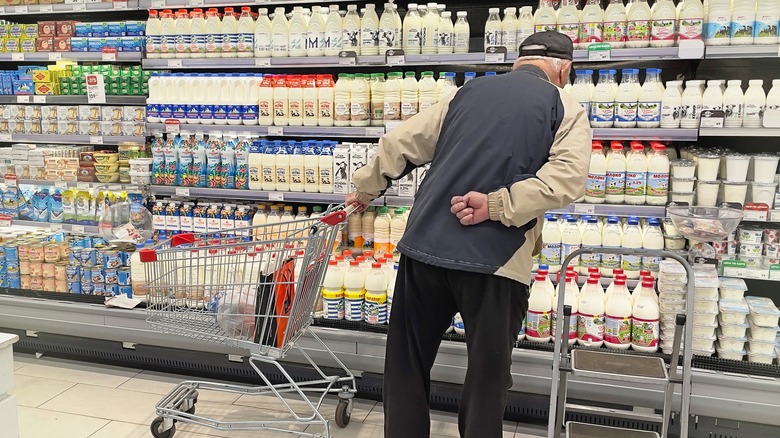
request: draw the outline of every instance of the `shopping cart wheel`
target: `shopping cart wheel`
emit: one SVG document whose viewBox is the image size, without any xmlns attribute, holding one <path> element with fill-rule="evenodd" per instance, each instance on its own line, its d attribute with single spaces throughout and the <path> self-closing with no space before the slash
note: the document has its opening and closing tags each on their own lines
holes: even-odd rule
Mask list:
<svg viewBox="0 0 780 438">
<path fill-rule="evenodd" d="M 152 422 L 150 426 L 151 431 L 154 438 L 172 438 L 175 433 L 175 424 L 172 424 L 171 428 L 165 431 L 161 430 L 164 420 L 162 417 L 156 417 Z"/>
<path fill-rule="evenodd" d="M 335 415 L 335 419 L 336 425 L 340 428 L 345 428 L 349 423 L 351 418 L 352 406 L 352 400 L 351 399 L 347 400 L 340 400 L 337 406 Z"/>
</svg>

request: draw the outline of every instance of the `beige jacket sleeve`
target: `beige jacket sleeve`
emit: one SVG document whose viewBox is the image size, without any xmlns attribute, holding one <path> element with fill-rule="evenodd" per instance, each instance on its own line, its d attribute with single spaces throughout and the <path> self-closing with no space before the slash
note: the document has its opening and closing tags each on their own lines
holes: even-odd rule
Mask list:
<svg viewBox="0 0 780 438">
<path fill-rule="evenodd" d="M 542 215 L 549 210 L 563 207 L 584 195 L 586 185 L 591 149 L 592 132 L 584 109 L 566 93 L 561 92 L 561 99 L 564 104 L 564 118 L 554 139 L 548 160 L 537 173 L 535 178 L 530 178 L 513 184 L 508 188 L 502 188 L 489 194 L 488 199 L 490 219 L 502 223 L 507 226 L 521 226 Z"/>
<path fill-rule="evenodd" d="M 388 180 L 395 180 L 399 178 L 410 163 L 416 167 L 429 163 L 432 159 L 439 137 L 441 129 L 451 101 L 455 96 L 455 91 L 429 108 L 411 118 L 380 138 L 377 152 L 372 161 L 358 170 L 351 176 L 358 193 L 358 199 L 362 202 L 368 202 L 379 196 L 382 192 L 388 188 Z"/>
</svg>

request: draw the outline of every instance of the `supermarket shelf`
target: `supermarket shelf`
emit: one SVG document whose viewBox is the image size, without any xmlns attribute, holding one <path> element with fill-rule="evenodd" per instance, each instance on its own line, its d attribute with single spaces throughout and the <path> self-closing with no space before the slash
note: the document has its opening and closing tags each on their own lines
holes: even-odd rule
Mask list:
<svg viewBox="0 0 780 438">
<path fill-rule="evenodd" d="M 277 5 L 306 4 L 326 4 L 347 2 L 349 0 L 139 0 L 140 9 L 153 9 L 189 7 L 213 7 L 236 6 L 256 6 L 269 7 Z"/>
<path fill-rule="evenodd" d="M 384 204 L 388 206 L 395 207 L 403 207 L 412 206 L 414 202 L 414 197 L 390 196 L 384 196 Z"/>
<path fill-rule="evenodd" d="M 118 342 L 125 342 L 164 347 L 223 354 L 247 355 L 245 351 L 154 331 L 145 323 L 146 313 L 141 310 L 128 311 L 119 309 L 110 309 L 98 304 L 68 303 L 3 295 L 0 299 L 0 326 L 7 329 L 26 330 Z M 776 415 L 780 406 L 780 379 L 699 369 L 694 369 L 692 375 L 691 414 L 767 425 L 780 426 L 780 418 Z M 313 331 L 333 350 L 349 369 L 381 374 L 384 366 L 386 334 L 362 332 L 322 327 L 311 327 Z M 630 382 L 623 382 L 607 385 L 581 378 L 572 378 L 569 388 L 571 397 L 590 400 L 608 400 L 612 403 L 632 406 L 663 405 L 662 390 Z M 540 395 L 549 395 L 551 352 L 517 348 L 513 352 L 513 390 Z M 467 364 L 466 344 L 461 342 L 443 341 L 431 377 L 433 381 L 462 384 Z M 332 360 L 313 339 L 304 335 L 299 342 L 320 366 L 333 366 Z M 303 357 L 292 352 L 285 360 L 303 363 Z M 762 436 L 775 436 L 768 432 Z"/>
<path fill-rule="evenodd" d="M 780 137 L 780 128 L 701 128 L 699 135 L 703 137 Z"/>
<path fill-rule="evenodd" d="M 88 104 L 88 100 L 86 95 L 0 95 L 0 104 L 13 104 L 20 103 L 25 104 L 29 103 L 36 104 L 58 104 L 67 105 Z M 106 105 L 146 105 L 146 96 L 137 96 L 113 95 L 111 96 L 106 96 Z"/>
<path fill-rule="evenodd" d="M 77 188 L 81 189 L 104 188 L 111 190 L 123 191 L 130 189 L 136 189 L 140 187 L 136 185 L 113 183 L 87 182 L 61 181 L 42 180 L 32 179 L 20 179 L 16 180 L 16 185 L 52 186 L 63 188 Z M 0 183 L 4 182 L 4 178 L 0 178 Z"/>
<path fill-rule="evenodd" d="M 254 125 L 216 125 L 182 124 L 179 129 L 184 133 L 213 133 L 217 134 L 221 133 L 237 135 L 287 137 L 338 137 L 361 138 L 378 138 L 385 134 L 385 127 L 327 127 L 285 126 L 274 127 Z M 146 123 L 147 132 L 164 132 L 169 128 L 163 123 Z"/>
<path fill-rule="evenodd" d="M 39 229 L 45 229 L 55 231 L 63 231 L 77 234 L 98 235 L 98 226 L 90 226 L 66 224 L 54 224 L 46 222 L 42 222 L 19 220 L 13 220 L 12 224 L 20 226 L 31 227 Z"/>
<path fill-rule="evenodd" d="M 669 59 L 702 59 L 697 51 L 691 52 L 681 51 L 679 47 L 665 47 L 655 48 L 649 47 L 647 48 L 635 48 L 613 49 L 611 51 L 609 62 L 624 61 L 654 60 Z M 600 62 L 598 61 L 588 61 L 588 50 L 574 50 L 574 62 Z"/>
<path fill-rule="evenodd" d="M 638 140 L 649 141 L 653 140 L 664 141 L 697 141 L 699 132 L 697 129 L 683 129 L 679 128 L 675 129 L 661 128 L 593 128 L 593 140 Z"/>
<path fill-rule="evenodd" d="M 0 7 L 0 15 L 19 15 L 42 14 L 61 14 L 77 12 L 78 13 L 84 13 L 129 10 L 139 10 L 138 1 L 127 1 L 123 2 L 80 3 L 60 4 L 38 5 L 25 5 Z"/>
<path fill-rule="evenodd" d="M 105 145 L 117 145 L 125 143 L 131 143 L 144 144 L 146 140 L 145 137 L 123 136 L 98 136 L 76 135 L 49 135 L 27 134 L 0 134 L 0 143 L 5 142 L 19 142 L 40 143 L 63 144 L 82 144 Z"/>
<path fill-rule="evenodd" d="M 780 45 L 739 45 L 735 46 L 706 46 L 705 59 L 732 59 L 736 58 L 740 59 L 751 58 L 777 58 L 780 51 Z"/>
<path fill-rule="evenodd" d="M 635 205 L 613 204 L 597 204 L 573 203 L 564 208 L 547 211 L 548 213 L 555 214 L 574 214 L 591 215 L 608 216 L 612 215 L 617 216 L 658 217 L 666 217 L 666 206 Z"/>
<path fill-rule="evenodd" d="M 0 52 L 0 62 L 19 61 L 34 61 L 38 62 L 45 61 L 69 60 L 74 61 L 103 61 L 103 53 L 99 52 L 11 52 Z M 138 52 L 120 52 L 115 54 L 117 58 L 110 62 L 140 62 L 142 58 L 142 53 Z"/>
</svg>

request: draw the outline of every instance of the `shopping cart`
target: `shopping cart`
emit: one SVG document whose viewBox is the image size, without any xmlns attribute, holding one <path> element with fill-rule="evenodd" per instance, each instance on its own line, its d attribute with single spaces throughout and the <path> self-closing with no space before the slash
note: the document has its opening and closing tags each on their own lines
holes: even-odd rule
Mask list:
<svg viewBox="0 0 780 438">
<path fill-rule="evenodd" d="M 341 223 L 345 221 L 354 208 L 335 207 L 321 218 L 312 218 L 209 233 L 182 234 L 141 251 L 140 257 L 145 269 L 148 292 L 147 322 L 161 332 L 250 351 L 249 363 L 262 380 L 263 386 L 248 386 L 196 381 L 181 382 L 155 405 L 158 417 L 150 424 L 154 438 L 171 438 L 177 422 L 191 423 L 221 430 L 270 430 L 314 437 L 330 437 L 329 421 L 318 411 L 328 393 L 337 393 L 339 398 L 335 419 L 340 428 L 349 423 L 356 386 L 354 376 L 314 332 L 307 331 L 313 320 L 312 315 L 331 252 L 335 246 Z M 273 417 L 243 421 L 229 421 L 195 415 L 199 389 L 230 392 L 245 395 L 275 395 L 290 414 L 284 418 Z M 294 348 L 321 376 L 320 380 L 300 382 L 294 380 L 280 361 Z M 327 375 L 297 342 L 305 334 L 310 335 L 341 369 L 341 375 Z M 257 364 L 273 365 L 286 382 L 274 385 Z M 303 432 L 288 428 L 293 423 L 301 425 L 323 425 L 324 433 Z M 295 400 L 303 401 L 304 414 L 297 412 L 282 394 L 292 394 Z M 306 393 L 316 394 L 310 400 Z"/>
</svg>

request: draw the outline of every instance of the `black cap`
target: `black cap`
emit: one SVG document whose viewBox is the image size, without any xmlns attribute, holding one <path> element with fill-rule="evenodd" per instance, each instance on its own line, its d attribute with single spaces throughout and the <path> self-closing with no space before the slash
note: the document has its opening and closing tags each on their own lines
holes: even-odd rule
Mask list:
<svg viewBox="0 0 780 438">
<path fill-rule="evenodd" d="M 573 60 L 573 43 L 569 37 L 561 33 L 554 31 L 546 31 L 533 34 L 525 39 L 521 44 L 519 48 L 519 57 L 530 56 L 541 56 L 557 58 L 568 60 Z"/>
</svg>

